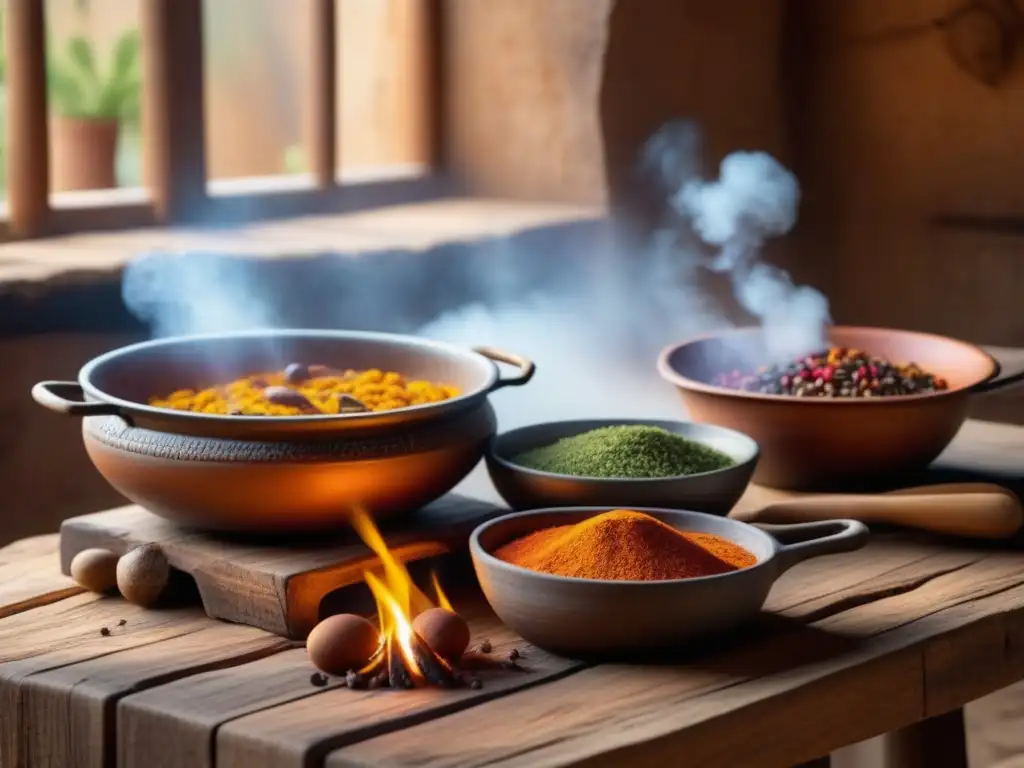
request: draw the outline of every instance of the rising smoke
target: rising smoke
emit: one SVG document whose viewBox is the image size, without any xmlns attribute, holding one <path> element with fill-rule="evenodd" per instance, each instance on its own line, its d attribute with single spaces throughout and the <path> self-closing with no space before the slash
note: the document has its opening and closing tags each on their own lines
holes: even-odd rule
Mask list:
<svg viewBox="0 0 1024 768">
<path fill-rule="evenodd" d="M 673 418 L 685 415 L 673 388 L 658 377 L 654 363 L 659 350 L 674 341 L 730 326 L 726 311 L 701 286 L 701 277 L 714 273 L 727 277 L 738 305 L 767 329 L 772 356 L 787 357 L 820 347 L 829 317 L 827 300 L 813 288 L 794 285 L 786 272 L 759 259 L 766 240 L 789 233 L 796 224 L 800 193 L 796 178 L 773 158 L 762 152 L 736 152 L 723 160 L 717 179 L 704 179 L 700 169 L 700 133 L 691 121 L 676 121 L 655 134 L 645 148 L 638 167 L 666 202 L 665 213 L 642 253 L 597 253 L 592 260 L 571 259 L 575 272 L 538 285 L 517 271 L 515 253 L 497 271 L 481 268 L 459 277 L 461 283 L 474 283 L 487 299 L 451 310 L 421 325 L 401 309 L 428 294 L 442 307 L 447 282 L 413 284 L 398 271 L 383 271 L 359 290 L 358 313 L 339 301 L 334 328 L 356 327 L 415 333 L 463 346 L 488 345 L 503 347 L 535 359 L 539 372 L 529 387 L 497 393 L 495 403 L 503 430 L 536 421 L 594 417 Z M 127 307 L 159 336 L 277 326 L 275 294 L 297 289 L 281 282 L 255 284 L 244 270 L 225 267 L 223 261 L 141 258 L 127 267 L 122 288 Z M 316 289 L 330 291 L 331 273 L 325 272 Z"/>
</svg>

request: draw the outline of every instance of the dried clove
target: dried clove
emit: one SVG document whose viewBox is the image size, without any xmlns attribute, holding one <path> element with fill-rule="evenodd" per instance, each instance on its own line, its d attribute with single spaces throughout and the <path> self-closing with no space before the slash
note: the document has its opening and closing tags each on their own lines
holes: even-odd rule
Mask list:
<svg viewBox="0 0 1024 768">
<path fill-rule="evenodd" d="M 338 404 L 338 412 L 343 414 L 348 413 L 368 412 L 370 410 L 366 405 L 356 398 L 351 395 L 344 393 L 340 393 L 335 396 Z"/>
</svg>

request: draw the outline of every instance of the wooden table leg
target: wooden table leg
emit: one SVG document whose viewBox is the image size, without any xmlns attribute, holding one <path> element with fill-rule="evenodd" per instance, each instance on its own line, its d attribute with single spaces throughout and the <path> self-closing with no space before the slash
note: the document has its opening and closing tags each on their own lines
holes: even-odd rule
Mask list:
<svg viewBox="0 0 1024 768">
<path fill-rule="evenodd" d="M 794 767 L 795 768 L 831 768 L 831 760 L 830 756 L 825 756 L 804 763 Z"/>
<path fill-rule="evenodd" d="M 958 709 L 948 713 L 927 719 L 887 735 L 885 739 L 885 767 L 890 768 L 968 768 L 963 709 Z"/>
</svg>

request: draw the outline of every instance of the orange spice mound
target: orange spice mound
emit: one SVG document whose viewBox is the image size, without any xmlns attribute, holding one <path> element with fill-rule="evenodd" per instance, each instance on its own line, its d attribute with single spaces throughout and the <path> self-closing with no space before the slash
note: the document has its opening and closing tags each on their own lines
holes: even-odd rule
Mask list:
<svg viewBox="0 0 1024 768">
<path fill-rule="evenodd" d="M 725 538 L 713 534 L 681 532 L 649 515 L 631 510 L 613 510 L 575 524 L 539 530 L 505 544 L 494 552 L 497 558 L 514 565 L 549 574 L 586 579 L 651 581 L 690 578 L 724 573 L 751 566 L 757 561 L 752 553 Z"/>
</svg>

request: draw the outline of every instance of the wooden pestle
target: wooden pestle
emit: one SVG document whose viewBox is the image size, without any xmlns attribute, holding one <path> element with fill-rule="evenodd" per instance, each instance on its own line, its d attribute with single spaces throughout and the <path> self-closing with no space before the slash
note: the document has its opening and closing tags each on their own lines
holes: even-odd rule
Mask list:
<svg viewBox="0 0 1024 768">
<path fill-rule="evenodd" d="M 781 500 L 734 515 L 745 522 L 780 523 L 795 523 L 843 518 L 853 518 L 865 523 L 884 523 L 927 530 L 938 533 L 976 538 L 997 539 L 1006 538 L 1018 532 L 1024 522 L 1024 510 L 1018 497 L 1009 490 L 988 483 L 966 483 L 916 487 L 881 494 L 866 495 L 806 495 Z"/>
</svg>

